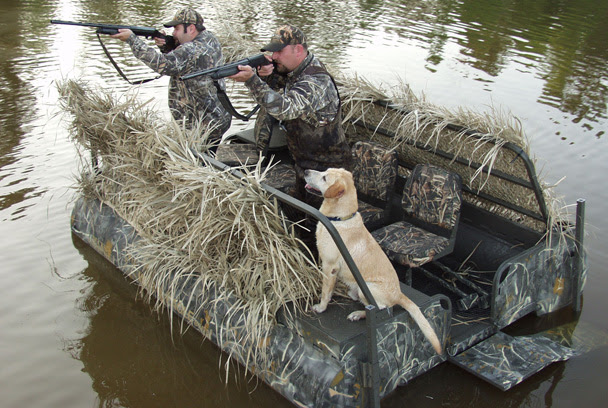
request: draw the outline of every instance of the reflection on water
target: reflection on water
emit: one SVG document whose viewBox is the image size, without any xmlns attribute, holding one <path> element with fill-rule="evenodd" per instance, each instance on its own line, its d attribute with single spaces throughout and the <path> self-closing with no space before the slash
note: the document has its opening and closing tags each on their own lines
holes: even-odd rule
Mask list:
<svg viewBox="0 0 608 408">
<path fill-rule="evenodd" d="M 407 2 L 395 1 L 384 2 L 381 11 L 370 6 L 375 22 L 382 22 L 380 27 L 374 24 L 366 29 L 375 31 L 379 29 L 397 33 L 400 37 L 414 42 L 427 51 L 427 69 L 433 70 L 450 56 L 450 46 L 455 43 L 459 48 L 456 60 L 497 78 L 508 64 L 516 64 L 517 69 L 534 75 L 543 81 L 542 94 L 539 98 L 540 102 L 574 115 L 575 123 L 585 119 L 596 123 L 606 118 L 608 94 L 608 32 L 606 28 L 606 16 L 608 12 L 608 2 L 593 0 L 572 2 L 540 1 L 508 2 L 497 0 L 484 1 L 474 0 L 428 2 L 420 0 Z M 366 4 L 376 2 L 360 2 Z"/>
<path fill-rule="evenodd" d="M 136 301 L 137 289 L 123 278 L 122 274 L 78 238 L 73 236 L 75 246 L 90 264 L 81 274 L 90 283 L 77 303 L 76 308 L 88 317 L 89 322 L 81 338 L 64 340 L 64 350 L 83 364 L 83 370 L 92 378 L 92 386 L 98 397 L 98 407 L 184 407 L 184 401 L 204 401 L 203 405 L 216 407 L 229 406 L 242 407 L 254 405 L 281 407 L 291 406 L 287 401 L 253 378 L 250 383 L 235 383 L 234 376 L 242 377 L 239 366 L 230 364 L 227 384 L 223 384 L 226 374 L 217 349 L 210 341 L 203 342 L 202 336 L 193 330 L 181 335 L 179 321 L 171 322 L 167 315 L 154 313 L 148 305 L 140 299 Z M 225 355 L 220 357 L 225 364 L 227 359 Z"/>
<path fill-rule="evenodd" d="M 0 2 L 0 239 L 2 243 L 0 282 L 2 336 L 0 342 L 6 369 L 0 375 L 0 391 L 11 406 L 35 406 L 31 398 L 43 399 L 49 407 L 88 406 L 93 392 L 98 406 L 287 406 L 286 401 L 263 385 L 230 378 L 228 386 L 223 386 L 222 354 L 192 331 L 183 337 L 171 335 L 169 318 L 152 313 L 120 275 L 69 237 L 70 194 L 65 193 L 75 169 L 76 155 L 55 106 L 57 97 L 53 82 L 65 77 L 80 78 L 121 93 L 129 88 L 108 62 L 92 29 L 49 25 L 50 18 L 159 27 L 189 0 L 132 0 L 116 1 L 52 0 L 4 0 Z M 582 190 L 589 201 L 588 216 L 594 235 L 587 239 L 591 266 L 583 316 L 606 328 L 603 309 L 608 291 L 603 275 L 608 263 L 603 242 L 608 240 L 605 203 L 606 148 L 601 144 L 606 127 L 608 94 L 608 3 L 604 0 L 305 0 L 297 3 L 274 0 L 205 0 L 197 3 L 211 31 L 233 30 L 262 45 L 277 25 L 289 20 L 307 32 L 311 49 L 331 67 L 359 72 L 392 85 L 398 73 L 416 92 L 427 89 L 434 97 L 428 101 L 440 105 L 462 104 L 476 108 L 493 99 L 514 109 L 533 138 L 532 142 L 549 152 L 554 181 L 566 173 L 574 179 L 565 192 L 574 196 Z M 420 405 L 424 406 L 515 407 L 588 405 L 599 406 L 608 366 L 606 346 L 564 363 L 557 363 L 505 394 L 446 363 L 389 396 L 382 406 Z M 121 42 L 104 37 L 111 54 L 132 80 L 154 76 Z M 166 109 L 167 78 L 140 87 L 141 96 L 157 100 L 159 109 Z M 252 105 L 248 93 L 235 86 L 231 94 L 238 111 L 248 111 Z M 49 270 L 79 279 L 57 280 Z"/>
<path fill-rule="evenodd" d="M 24 28 L 18 24 L 19 11 L 17 1 L 9 1 L 0 5 L 0 41 L 3 58 L 0 58 L 0 127 L 2 136 L 0 140 L 0 168 L 12 163 L 15 159 L 13 154 L 25 132 L 22 128 L 27 111 L 35 110 L 35 100 L 32 96 L 31 86 L 20 78 L 23 68 L 18 62 L 30 54 L 23 44 L 25 40 L 19 31 Z"/>
<path fill-rule="evenodd" d="M 54 6 L 45 1 L 30 2 L 25 5 L 18 1 L 10 0 L 0 4 L 0 88 L 0 211 L 11 208 L 12 212 L 9 216 L 0 215 L 0 220 L 10 219 L 14 220 L 24 217 L 24 212 L 34 204 L 25 202 L 40 196 L 47 189 L 39 186 L 32 186 L 29 179 L 33 167 L 29 164 L 19 162 L 24 150 L 24 139 L 31 129 L 30 123 L 39 110 L 36 98 L 36 85 L 33 80 L 36 70 L 45 68 L 48 58 L 46 53 L 47 47 L 44 37 L 37 41 L 33 41 L 29 34 L 33 32 L 45 30 L 47 25 L 44 17 Z"/>
</svg>

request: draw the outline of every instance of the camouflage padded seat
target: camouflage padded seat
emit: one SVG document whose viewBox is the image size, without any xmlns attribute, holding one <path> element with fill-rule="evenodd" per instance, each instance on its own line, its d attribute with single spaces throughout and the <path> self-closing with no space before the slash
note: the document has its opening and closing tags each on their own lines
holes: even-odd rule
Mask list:
<svg viewBox="0 0 608 408">
<path fill-rule="evenodd" d="M 264 183 L 281 191 L 289 195 L 294 195 L 295 191 L 296 173 L 293 166 L 286 164 L 279 163 L 279 164 L 273 166 L 268 172 L 263 182 Z"/>
<path fill-rule="evenodd" d="M 272 117 L 264 114 L 264 109 L 262 108 L 256 119 L 256 124 L 254 129 L 247 129 L 229 137 L 230 143 L 223 142 L 219 145 L 216 152 L 216 159 L 230 166 L 239 166 L 244 164 L 251 165 L 256 165 L 259 161 L 261 156 L 264 157 L 268 156 L 269 151 L 275 151 L 282 150 L 285 146 L 285 132 Z M 258 119 L 261 114 L 264 120 Z M 266 120 L 270 117 L 270 121 Z"/>
<path fill-rule="evenodd" d="M 358 210 L 362 217 L 363 221 L 365 225 L 369 230 L 373 230 L 375 226 L 382 225 L 384 219 L 386 218 L 384 214 L 384 209 L 380 208 L 361 200 L 358 200 Z"/>
<path fill-rule="evenodd" d="M 368 142 L 359 141 L 353 145 L 352 151 L 353 157 L 353 163 L 352 172 L 357 192 L 360 213 L 366 226 L 370 229 L 385 224 L 388 217 L 388 206 L 398 173 L 398 158 L 396 152 L 388 150 L 382 146 Z"/>
<path fill-rule="evenodd" d="M 254 165 L 259 161 L 260 156 L 259 152 L 254 144 L 244 143 L 232 143 L 228 144 L 219 144 L 216 153 L 216 159 L 224 163 L 229 166 Z"/>
<path fill-rule="evenodd" d="M 391 260 L 408 267 L 416 267 L 449 254 L 453 251 L 462 200 L 461 193 L 461 181 L 459 176 L 439 167 L 428 165 L 417 165 L 406 182 L 402 198 L 403 220 L 375 231 L 372 234 Z"/>
<path fill-rule="evenodd" d="M 383 249 L 390 259 L 402 265 L 413 267 L 421 265 L 430 261 L 438 254 L 444 253 L 450 242 L 447 238 L 434 234 L 412 225 L 404 221 L 400 221 L 378 230 L 373 233 L 374 238 L 378 241 Z"/>
</svg>

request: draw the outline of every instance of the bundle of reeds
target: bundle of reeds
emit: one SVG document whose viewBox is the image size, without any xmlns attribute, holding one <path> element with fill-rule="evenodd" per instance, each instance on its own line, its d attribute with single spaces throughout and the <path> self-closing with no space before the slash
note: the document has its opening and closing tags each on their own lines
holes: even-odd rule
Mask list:
<svg viewBox="0 0 608 408">
<path fill-rule="evenodd" d="M 135 273 L 146 295 L 156 307 L 172 310 L 173 304 L 166 294 L 178 291 L 182 278 L 196 276 L 197 294 L 212 290 L 217 294 L 214 302 L 223 297 L 230 298 L 231 309 L 225 314 L 246 316 L 246 323 L 236 331 L 237 337 L 218 336 L 218 341 L 230 341 L 240 360 L 246 364 L 264 366 L 259 360 L 265 358 L 264 340 L 276 322 L 277 311 L 290 304 L 300 311 L 309 310 L 314 297 L 320 290 L 320 272 L 293 232 L 293 226 L 284 218 L 278 204 L 259 186 L 266 174 L 259 168 L 252 169 L 240 168 L 246 177 L 236 178 L 230 172 L 217 170 L 210 165 L 201 165 L 190 150 L 205 144 L 205 132 L 199 137 L 193 132 L 188 132 L 173 121 L 164 121 L 144 102 L 139 102 L 134 94 L 118 100 L 104 90 L 94 89 L 76 81 L 69 80 L 59 85 L 63 109 L 72 114 L 72 133 L 79 144 L 93 150 L 101 166 L 94 172 L 85 160 L 79 185 L 83 194 L 94 197 L 109 205 L 135 228 L 142 238 L 126 251 L 136 267 Z"/>
<path fill-rule="evenodd" d="M 423 95 L 419 97 L 414 94 L 407 84 L 401 82 L 389 91 L 364 79 L 355 75 L 341 78 L 341 93 L 346 113 L 344 119 L 345 123 L 360 119 L 391 132 L 395 136 L 390 142 L 392 146 L 403 146 L 404 142 L 420 145 L 434 150 L 439 149 L 456 157 L 464 157 L 470 161 L 482 164 L 489 174 L 497 166 L 502 170 L 513 172 L 512 166 L 502 163 L 503 145 L 509 143 L 519 146 L 525 153 L 529 155 L 529 146 L 519 120 L 511 115 L 494 108 L 489 112 L 480 113 L 461 107 L 454 110 L 432 104 L 425 100 Z M 481 172 L 477 172 L 471 176 L 472 181 L 478 178 Z M 514 157 L 504 157 L 506 162 Z"/>
</svg>

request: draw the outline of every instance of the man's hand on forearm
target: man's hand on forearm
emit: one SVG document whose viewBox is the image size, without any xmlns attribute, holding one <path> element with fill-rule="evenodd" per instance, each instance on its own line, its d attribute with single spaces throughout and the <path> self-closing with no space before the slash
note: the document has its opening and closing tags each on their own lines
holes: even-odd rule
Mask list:
<svg viewBox="0 0 608 408">
<path fill-rule="evenodd" d="M 253 69 L 251 66 L 245 65 L 239 65 L 238 68 L 239 68 L 239 72 L 238 73 L 228 77 L 229 78 L 234 80 L 238 82 L 245 82 L 251 78 L 255 74 Z"/>
</svg>

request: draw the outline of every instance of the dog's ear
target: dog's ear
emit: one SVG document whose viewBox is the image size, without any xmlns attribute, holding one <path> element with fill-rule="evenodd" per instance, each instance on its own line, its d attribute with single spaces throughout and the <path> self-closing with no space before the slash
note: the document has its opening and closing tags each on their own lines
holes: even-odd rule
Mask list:
<svg viewBox="0 0 608 408">
<path fill-rule="evenodd" d="M 338 198 L 342 196 L 345 192 L 346 187 L 342 181 L 337 181 L 329 187 L 325 192 L 324 197 L 327 198 Z"/>
</svg>

